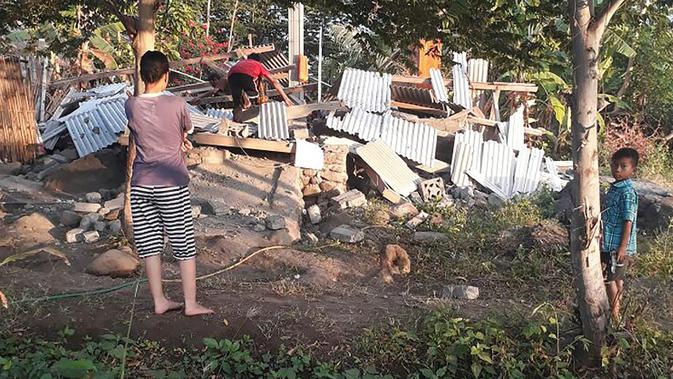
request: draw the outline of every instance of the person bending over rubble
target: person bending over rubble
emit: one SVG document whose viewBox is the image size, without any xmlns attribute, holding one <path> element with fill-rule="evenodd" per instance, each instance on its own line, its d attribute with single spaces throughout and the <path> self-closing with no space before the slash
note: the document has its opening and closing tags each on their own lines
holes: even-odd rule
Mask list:
<svg viewBox="0 0 673 379">
<path fill-rule="evenodd" d="M 137 154 L 133 164 L 133 172 L 131 180 L 131 210 L 135 243 L 139 257 L 144 259 L 156 315 L 182 308 L 183 304 L 171 301 L 165 296 L 162 288 L 161 255 L 164 249 L 164 233 L 168 237 L 175 258 L 179 261 L 184 297 L 184 313 L 188 316 L 212 313 L 214 312 L 196 302 L 196 254 L 190 198 L 189 181 L 185 153 L 192 145 L 186 137 L 193 129 L 184 98 L 162 95 L 168 84 L 169 65 L 167 57 L 159 51 L 148 51 L 142 56 L 140 66 L 141 77 L 146 86 L 145 93 L 137 97 L 129 97 L 125 105 L 129 128 L 137 148 Z"/>
<path fill-rule="evenodd" d="M 288 106 L 293 105 L 278 81 L 274 78 L 271 75 L 261 63 L 261 58 L 259 54 L 253 53 L 248 56 L 247 59 L 243 59 L 236 63 L 228 72 L 227 81 L 233 98 L 234 116 L 234 121 L 240 121 L 240 112 L 250 107 L 250 99 L 256 99 L 259 95 L 256 82 L 263 79 L 268 81 L 273 86 L 283 99 Z"/>
</svg>

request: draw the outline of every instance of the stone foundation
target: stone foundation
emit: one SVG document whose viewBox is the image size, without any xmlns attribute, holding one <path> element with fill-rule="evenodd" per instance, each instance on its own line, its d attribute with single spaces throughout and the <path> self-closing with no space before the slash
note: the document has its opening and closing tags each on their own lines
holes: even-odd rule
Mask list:
<svg viewBox="0 0 673 379">
<path fill-rule="evenodd" d="M 347 166 L 348 147 L 343 145 L 329 145 L 324 147 L 324 169 L 319 171 L 317 170 L 304 169 L 300 178 L 302 186 L 302 192 L 307 206 L 315 204 L 322 204 L 328 202 L 332 197 L 337 196 L 347 191 L 347 183 L 348 179 Z"/>
</svg>

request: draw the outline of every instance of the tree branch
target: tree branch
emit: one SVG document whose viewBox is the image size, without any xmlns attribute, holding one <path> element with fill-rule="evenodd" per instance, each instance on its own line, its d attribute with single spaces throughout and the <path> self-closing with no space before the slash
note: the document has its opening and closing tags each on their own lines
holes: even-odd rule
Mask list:
<svg viewBox="0 0 673 379">
<path fill-rule="evenodd" d="M 605 30 L 611 19 L 617 11 L 623 4 L 627 0 L 611 0 L 608 4 L 603 10 L 594 20 L 590 28 L 596 33 L 599 40 L 601 39 Z"/>
<path fill-rule="evenodd" d="M 114 0 L 104 0 L 103 5 L 112 13 L 116 16 L 125 28 L 132 40 L 137 33 L 137 28 L 138 18 L 127 15 L 121 12 L 121 4 L 120 4 Z"/>
</svg>

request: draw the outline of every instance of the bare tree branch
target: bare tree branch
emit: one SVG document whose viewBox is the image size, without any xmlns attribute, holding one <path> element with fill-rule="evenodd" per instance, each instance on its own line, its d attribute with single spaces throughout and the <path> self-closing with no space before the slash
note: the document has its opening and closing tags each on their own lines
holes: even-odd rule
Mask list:
<svg viewBox="0 0 673 379">
<path fill-rule="evenodd" d="M 598 39 L 601 39 L 605 30 L 611 19 L 617 11 L 624 3 L 627 0 L 611 0 L 608 4 L 603 10 L 594 20 L 590 28 L 595 32 Z"/>
</svg>

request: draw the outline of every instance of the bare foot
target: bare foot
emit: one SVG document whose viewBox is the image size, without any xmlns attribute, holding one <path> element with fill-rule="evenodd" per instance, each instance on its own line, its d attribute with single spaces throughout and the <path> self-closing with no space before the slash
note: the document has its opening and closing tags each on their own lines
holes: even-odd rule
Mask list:
<svg viewBox="0 0 673 379">
<path fill-rule="evenodd" d="M 214 313 L 214 311 L 201 305 L 197 303 L 193 304 L 195 305 L 187 306 L 185 308 L 185 315 L 188 316 L 194 316 L 201 315 L 210 314 Z"/>
<path fill-rule="evenodd" d="M 160 315 L 170 311 L 174 311 L 182 308 L 184 304 L 180 303 L 171 301 L 167 299 L 164 301 L 156 303 L 155 304 L 155 314 L 156 314 Z"/>
</svg>

